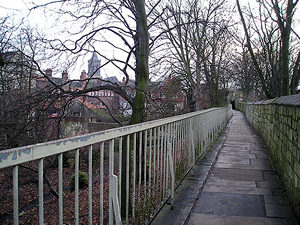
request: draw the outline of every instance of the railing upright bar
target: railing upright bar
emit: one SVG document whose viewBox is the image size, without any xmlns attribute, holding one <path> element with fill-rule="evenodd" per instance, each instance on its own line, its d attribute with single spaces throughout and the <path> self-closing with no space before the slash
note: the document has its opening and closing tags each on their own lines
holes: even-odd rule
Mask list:
<svg viewBox="0 0 300 225">
<path fill-rule="evenodd" d="M 172 151 L 171 150 L 171 147 L 169 146 L 170 142 L 170 125 L 169 123 L 167 127 L 166 138 L 166 142 L 165 140 L 166 146 L 166 153 L 165 157 L 167 158 L 165 158 L 166 164 L 166 185 L 165 185 L 167 196 L 170 194 L 169 191 L 169 163 L 168 150 Z"/>
<path fill-rule="evenodd" d="M 151 188 L 152 182 L 151 184 L 152 174 L 152 154 L 153 150 L 152 146 L 153 140 L 153 129 L 150 129 L 149 146 L 149 172 L 148 189 L 149 189 L 147 193 L 148 195 L 148 221 L 151 217 L 152 204 L 152 193 Z"/>
<path fill-rule="evenodd" d="M 13 167 L 13 211 L 14 225 L 18 225 L 19 223 L 19 209 L 18 192 L 18 170 L 19 166 L 17 165 Z"/>
<path fill-rule="evenodd" d="M 161 169 L 160 164 L 160 127 L 158 127 L 157 130 L 157 173 L 158 171 L 157 176 L 157 183 L 156 187 L 157 185 L 156 192 L 156 207 L 157 209 L 160 204 L 160 184 L 161 174 L 160 167 Z"/>
<path fill-rule="evenodd" d="M 191 144 L 191 167 L 193 170 L 193 174 L 194 172 L 195 156 L 195 143 L 194 136 L 195 138 L 193 127 L 193 122 L 191 117 L 190 119 L 190 134 L 191 138 L 190 136 Z"/>
<path fill-rule="evenodd" d="M 164 177 L 165 175 L 164 182 L 164 200 L 167 196 L 168 190 L 168 165 L 167 150 L 168 134 L 169 130 L 168 132 L 169 123 L 168 125 L 165 125 L 164 140 Z"/>
<path fill-rule="evenodd" d="M 134 223 L 135 220 L 135 203 L 136 191 L 135 193 L 136 185 L 136 133 L 134 133 L 133 140 L 133 182 L 132 186 L 133 184 L 132 197 L 132 219 Z"/>
<path fill-rule="evenodd" d="M 79 208 L 78 199 L 79 189 L 78 191 L 79 187 L 79 149 L 76 149 L 75 156 L 75 224 L 78 225 L 79 223 Z"/>
<path fill-rule="evenodd" d="M 122 150 L 123 138 L 122 136 L 119 140 L 119 178 L 118 176 L 119 180 L 119 201 L 121 204 L 121 191 L 122 185 L 121 187 L 122 180 L 121 182 L 122 176 Z"/>
<path fill-rule="evenodd" d="M 146 211 L 147 194 L 146 190 L 147 182 L 147 172 L 146 174 L 147 168 L 147 137 L 148 133 L 146 129 L 144 132 L 144 193 L 143 210 L 143 219 L 145 219 L 146 213 L 145 215 Z"/>
<path fill-rule="evenodd" d="M 188 148 L 189 148 L 189 141 L 187 135 L 188 135 L 187 132 L 187 120 L 184 120 L 184 130 L 183 128 L 184 134 L 183 132 L 184 137 L 183 139 L 185 143 L 185 146 L 183 147 Z M 187 167 L 188 162 L 189 164 L 189 159 L 186 151 L 184 151 L 186 149 L 183 149 L 184 153 L 185 157 L 184 166 L 184 171 Z M 189 152 L 188 153 L 189 155 Z"/>
<path fill-rule="evenodd" d="M 204 150 L 206 148 L 207 144 L 207 124 L 206 126 L 207 122 L 205 114 L 204 116 Z"/>
<path fill-rule="evenodd" d="M 203 141 L 204 141 L 203 136 L 203 117 L 200 117 L 200 150 L 202 155 L 203 149 L 203 144 L 204 146 Z"/>
<path fill-rule="evenodd" d="M 176 145 L 176 137 L 177 139 L 176 134 L 176 123 L 173 123 L 171 127 L 172 128 L 171 131 L 172 137 L 171 135 L 172 150 L 172 157 L 174 161 L 173 162 L 175 161 L 176 147 L 175 149 Z"/>
<path fill-rule="evenodd" d="M 170 192 L 169 194 L 171 198 L 170 201 L 171 199 L 171 209 L 173 209 L 174 205 L 174 193 L 175 185 L 175 181 L 174 166 L 171 151 L 172 153 L 171 148 L 171 143 L 168 143 L 167 152 L 167 157 L 169 158 L 169 162 L 168 167 L 170 167 L 170 177 L 171 181 L 170 188 Z"/>
<path fill-rule="evenodd" d="M 161 136 L 160 141 L 160 191 L 159 189 L 160 193 L 160 200 L 159 204 L 160 206 L 163 200 L 163 178 L 164 180 L 163 171 L 163 126 L 161 127 L 160 138 Z"/>
<path fill-rule="evenodd" d="M 163 144 L 164 148 L 163 157 L 164 157 L 163 159 L 164 165 L 163 163 L 164 169 L 163 167 L 164 173 L 164 177 L 163 181 L 164 183 L 163 185 L 164 189 L 163 188 L 164 197 L 163 199 L 164 201 L 167 195 L 167 158 L 166 156 L 167 150 L 166 146 L 167 148 L 166 142 L 167 144 L 167 135 L 168 131 L 167 129 L 168 125 L 164 126 L 164 140 Z"/>
<path fill-rule="evenodd" d="M 104 171 L 104 142 L 102 142 L 100 146 L 100 225 L 103 225 L 104 214 L 103 213 L 103 187 Z"/>
<path fill-rule="evenodd" d="M 177 126 L 177 122 L 174 123 L 173 136 L 174 134 L 173 143 L 173 163 L 176 169 L 176 162 L 177 146 L 178 139 Z"/>
<path fill-rule="evenodd" d="M 201 141 L 200 136 L 200 116 L 197 116 L 197 123 L 196 127 L 197 133 L 197 154 L 196 159 L 198 159 L 201 153 L 200 144 L 200 139 Z"/>
<path fill-rule="evenodd" d="M 178 131 L 177 130 L 178 134 L 178 140 L 177 147 L 176 162 L 177 165 L 175 167 L 175 173 L 177 170 L 178 176 L 180 173 L 180 163 L 182 159 L 181 154 L 181 147 L 182 143 L 181 138 L 181 124 L 182 123 L 178 122 L 178 129 L 177 127 Z"/>
<path fill-rule="evenodd" d="M 59 224 L 62 225 L 63 225 L 63 153 L 62 153 L 58 155 L 58 164 L 59 180 L 59 212 Z"/>
<path fill-rule="evenodd" d="M 114 193 L 113 192 L 113 178 L 112 178 L 114 171 L 114 140 L 112 139 L 110 140 L 109 141 L 109 225 L 113 225 L 114 222 L 113 217 L 113 201 L 112 197 Z"/>
<path fill-rule="evenodd" d="M 139 157 L 138 164 L 139 162 L 138 169 L 139 172 L 138 176 L 139 174 L 138 190 L 138 205 L 139 209 L 142 209 L 140 208 L 141 206 L 141 188 L 142 172 L 142 132 L 143 131 L 139 132 Z M 140 222 L 140 215 L 141 211 L 142 210 L 138 210 L 138 222 Z"/>
<path fill-rule="evenodd" d="M 127 150 L 126 153 L 126 214 L 125 223 L 128 224 L 129 214 L 129 187 L 130 179 L 129 174 L 130 176 L 129 172 L 129 168 L 130 152 L 130 135 L 127 135 L 126 150 Z"/>
<path fill-rule="evenodd" d="M 178 158 L 178 156 L 180 148 L 180 124 L 181 123 L 177 122 L 176 129 L 176 138 L 177 136 L 176 141 L 177 139 L 176 144 L 176 148 L 175 159 L 174 163 L 175 167 L 175 171 L 173 172 L 175 172 L 177 167 L 178 161 L 179 156 Z"/>
<path fill-rule="evenodd" d="M 157 199 L 156 192 L 157 187 L 156 180 L 156 176 L 157 166 L 156 162 L 157 152 L 156 150 L 157 146 L 156 142 L 157 140 L 157 128 L 154 128 L 154 129 L 153 133 L 154 131 L 153 143 L 154 147 L 153 148 L 153 172 L 154 170 L 153 175 L 153 186 L 154 184 L 152 191 L 152 195 L 153 199 L 152 202 L 155 201 L 154 204 L 152 204 L 154 208 L 156 205 L 156 197 Z"/>
<path fill-rule="evenodd" d="M 39 223 L 40 225 L 44 224 L 44 201 L 43 184 L 43 177 L 44 173 L 43 164 L 44 161 L 43 158 L 39 160 L 38 164 L 38 168 L 39 184 Z"/>
<path fill-rule="evenodd" d="M 182 161 L 184 160 L 184 156 L 182 151 L 183 147 L 183 143 L 184 145 L 183 140 L 184 140 L 183 137 L 183 121 L 181 121 L 180 124 L 180 148 L 179 152 L 180 154 L 179 158 L 180 162 L 179 175 L 181 178 L 182 166 L 183 166 Z"/>
<path fill-rule="evenodd" d="M 93 181 L 92 176 L 92 156 L 93 150 L 92 146 L 93 145 L 89 146 L 89 158 L 88 162 L 89 160 L 88 169 L 88 193 L 89 209 L 89 224 L 92 225 L 92 215 L 93 211 L 92 208 L 93 206 L 92 201 L 93 203 L 92 198 L 92 185 Z"/>
</svg>

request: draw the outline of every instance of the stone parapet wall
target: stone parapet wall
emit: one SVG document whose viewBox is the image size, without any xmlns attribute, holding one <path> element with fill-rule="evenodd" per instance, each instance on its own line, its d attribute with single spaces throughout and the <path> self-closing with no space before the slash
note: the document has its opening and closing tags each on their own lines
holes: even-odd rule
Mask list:
<svg viewBox="0 0 300 225">
<path fill-rule="evenodd" d="M 243 112 L 252 126 L 261 137 L 268 150 L 272 164 L 276 169 L 280 176 L 290 202 L 299 220 L 300 220 L 300 94 L 295 95 L 285 96 L 269 100 L 246 103 L 242 102 L 236 102 L 235 104 L 237 109 Z"/>
</svg>

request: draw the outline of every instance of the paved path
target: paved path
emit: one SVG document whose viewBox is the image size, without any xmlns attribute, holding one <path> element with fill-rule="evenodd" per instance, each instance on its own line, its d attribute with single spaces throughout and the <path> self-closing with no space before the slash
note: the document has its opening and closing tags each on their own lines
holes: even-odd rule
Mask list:
<svg viewBox="0 0 300 225">
<path fill-rule="evenodd" d="M 174 224 L 205 225 L 272 225 L 295 224 L 291 210 L 287 204 L 276 173 L 270 166 L 264 146 L 261 141 L 250 126 L 243 115 L 239 111 L 234 111 L 233 117 L 226 130 L 221 137 L 221 142 L 210 155 L 207 160 L 211 163 L 210 168 L 205 161 L 197 168 L 196 177 L 189 177 L 181 189 L 177 191 L 177 199 L 175 196 L 175 209 L 171 210 L 166 206 L 152 224 Z M 203 177 L 203 171 L 207 171 L 206 176 Z"/>
</svg>

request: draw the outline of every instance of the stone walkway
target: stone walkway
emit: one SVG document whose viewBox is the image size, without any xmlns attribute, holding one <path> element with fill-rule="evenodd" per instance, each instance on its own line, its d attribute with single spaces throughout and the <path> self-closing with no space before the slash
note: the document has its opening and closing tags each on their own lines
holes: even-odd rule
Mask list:
<svg viewBox="0 0 300 225">
<path fill-rule="evenodd" d="M 225 131 L 209 156 L 196 167 L 196 177 L 189 176 L 187 180 L 175 193 L 175 210 L 170 210 L 169 206 L 164 207 L 161 212 L 152 224 L 168 224 L 211 225 L 272 225 L 297 224 L 293 218 L 292 212 L 287 204 L 276 173 L 270 166 L 264 146 L 259 138 L 249 125 L 242 113 L 234 110 L 234 115 Z"/>
</svg>

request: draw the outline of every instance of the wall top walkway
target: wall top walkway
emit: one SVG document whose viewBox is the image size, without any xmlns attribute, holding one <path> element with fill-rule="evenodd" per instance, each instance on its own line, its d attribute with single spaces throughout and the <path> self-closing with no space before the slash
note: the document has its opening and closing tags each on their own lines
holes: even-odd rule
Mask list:
<svg viewBox="0 0 300 225">
<path fill-rule="evenodd" d="M 248 225 L 253 224 L 286 225 L 295 220 L 290 207 L 288 206 L 276 173 L 270 166 L 267 153 L 265 147 L 260 139 L 255 133 L 246 120 L 245 116 L 240 112 L 234 110 L 234 115 L 231 121 L 215 145 L 211 152 L 207 155 L 205 160 L 199 162 L 196 168 L 195 176 L 189 176 L 175 193 L 174 205 L 174 210 L 170 210 L 170 206 L 166 206 L 153 224 L 195 224 L 207 225 L 216 224 L 220 225 L 239 224 Z M 206 170 L 206 176 L 203 175 Z"/>
<path fill-rule="evenodd" d="M 247 104 L 261 104 L 265 105 L 270 104 L 285 105 L 300 106 L 300 94 L 294 94 L 296 95 L 292 95 L 284 96 L 272 99 L 260 101 L 250 102 Z"/>
</svg>

